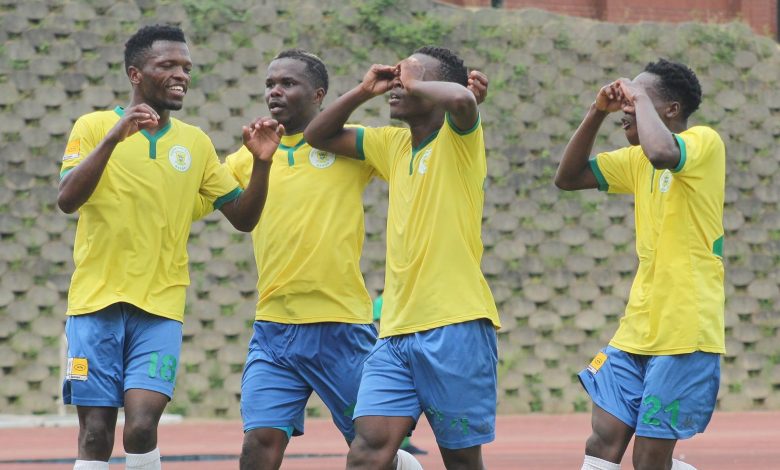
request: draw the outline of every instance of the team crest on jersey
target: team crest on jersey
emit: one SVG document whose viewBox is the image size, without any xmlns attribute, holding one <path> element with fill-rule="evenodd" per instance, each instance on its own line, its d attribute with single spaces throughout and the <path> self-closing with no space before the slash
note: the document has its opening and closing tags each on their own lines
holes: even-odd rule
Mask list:
<svg viewBox="0 0 780 470">
<path fill-rule="evenodd" d="M 169 160 L 172 166 L 177 170 L 181 172 L 185 172 L 190 168 L 191 164 L 191 157 L 190 153 L 188 149 L 184 147 L 179 145 L 175 145 L 170 149 L 169 154 Z"/>
<path fill-rule="evenodd" d="M 85 358 L 69 357 L 68 360 L 66 374 L 66 380 L 71 380 L 86 381 L 88 377 L 88 360 Z"/>
<path fill-rule="evenodd" d="M 673 176 L 670 170 L 666 169 L 661 175 L 659 179 L 659 189 L 661 193 L 665 193 L 669 191 L 673 180 Z"/>
<path fill-rule="evenodd" d="M 315 167 L 321 169 L 327 168 L 333 165 L 336 158 L 335 154 L 328 152 L 312 148 L 309 157 L 310 163 Z"/>
<path fill-rule="evenodd" d="M 420 161 L 418 167 L 418 173 L 420 174 L 424 174 L 427 172 L 428 168 L 428 162 L 430 158 L 432 151 L 431 147 L 429 149 L 425 151 L 420 159 Z"/>
</svg>

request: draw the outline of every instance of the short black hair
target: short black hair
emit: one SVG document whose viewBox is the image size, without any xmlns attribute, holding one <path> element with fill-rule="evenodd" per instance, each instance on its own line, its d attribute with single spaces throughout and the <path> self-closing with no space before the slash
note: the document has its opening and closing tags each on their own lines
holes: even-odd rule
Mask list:
<svg viewBox="0 0 780 470">
<path fill-rule="evenodd" d="M 183 32 L 179 27 L 171 25 L 162 25 L 158 24 L 141 27 L 125 44 L 124 58 L 126 73 L 130 66 L 141 67 L 146 58 L 146 55 L 155 41 L 169 41 L 187 43 Z"/>
<path fill-rule="evenodd" d="M 285 50 L 279 53 L 273 60 L 288 58 L 298 60 L 306 64 L 305 74 L 312 85 L 316 88 L 323 88 L 327 95 L 329 80 L 327 68 L 322 60 L 317 55 L 298 48 Z"/>
<path fill-rule="evenodd" d="M 431 46 L 424 46 L 413 52 L 416 54 L 423 54 L 434 58 L 438 60 L 440 64 L 440 76 L 443 81 L 458 83 L 464 86 L 468 86 L 468 71 L 464 64 L 463 60 L 452 51 L 443 47 Z"/>
<path fill-rule="evenodd" d="M 690 68 L 683 64 L 669 61 L 660 57 L 657 62 L 652 62 L 647 64 L 644 71 L 659 76 L 658 92 L 666 99 L 672 101 L 678 101 L 681 105 L 681 111 L 685 120 L 698 109 L 701 103 L 702 95 L 701 85 L 696 75 Z"/>
</svg>

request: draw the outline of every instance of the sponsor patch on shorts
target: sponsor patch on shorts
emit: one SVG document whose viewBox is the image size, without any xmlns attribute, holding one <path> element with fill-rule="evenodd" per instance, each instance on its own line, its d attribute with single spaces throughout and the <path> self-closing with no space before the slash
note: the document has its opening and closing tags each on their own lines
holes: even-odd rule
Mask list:
<svg viewBox="0 0 780 470">
<path fill-rule="evenodd" d="M 603 352 L 599 352 L 587 367 L 588 371 L 593 374 L 596 374 L 606 361 L 608 356 Z"/>
<path fill-rule="evenodd" d="M 86 381 L 88 377 L 88 360 L 85 358 L 68 358 L 66 380 L 73 380 Z"/>
</svg>

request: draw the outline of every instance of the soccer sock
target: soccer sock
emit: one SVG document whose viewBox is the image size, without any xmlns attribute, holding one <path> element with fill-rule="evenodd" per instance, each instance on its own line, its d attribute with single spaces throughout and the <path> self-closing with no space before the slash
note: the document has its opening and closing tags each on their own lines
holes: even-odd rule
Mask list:
<svg viewBox="0 0 780 470">
<path fill-rule="evenodd" d="M 74 465 L 73 470 L 108 470 L 109 466 L 108 462 L 100 461 L 96 461 L 76 460 Z"/>
<path fill-rule="evenodd" d="M 672 461 L 673 465 L 672 466 L 672 470 L 696 470 L 696 468 L 691 465 L 681 461 L 674 459 Z"/>
<path fill-rule="evenodd" d="M 592 456 L 586 455 L 581 470 L 620 470 L 620 464 L 606 461 Z"/>
<path fill-rule="evenodd" d="M 161 470 L 161 466 L 160 453 L 158 447 L 153 450 L 144 454 L 135 454 L 127 453 L 126 458 L 126 469 L 141 470 Z"/>
<path fill-rule="evenodd" d="M 423 470 L 421 465 L 412 455 L 407 452 L 403 450 L 399 449 L 397 453 L 397 463 L 396 470 Z"/>
</svg>

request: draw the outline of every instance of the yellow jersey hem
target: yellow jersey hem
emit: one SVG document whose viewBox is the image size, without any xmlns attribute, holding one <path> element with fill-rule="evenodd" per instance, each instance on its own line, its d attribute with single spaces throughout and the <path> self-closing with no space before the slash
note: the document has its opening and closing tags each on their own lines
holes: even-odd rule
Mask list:
<svg viewBox="0 0 780 470">
<path fill-rule="evenodd" d="M 628 353 L 642 355 L 658 356 L 667 355 L 671 355 L 688 354 L 696 352 L 702 352 L 720 354 L 725 354 L 725 347 L 711 346 L 702 345 L 693 347 L 676 348 L 659 350 L 647 350 L 626 346 L 610 340 L 609 345 Z"/>
<path fill-rule="evenodd" d="M 333 316 L 329 317 L 312 317 L 291 319 L 289 316 L 280 316 L 256 314 L 255 321 L 265 321 L 284 324 L 304 324 L 327 323 L 363 324 L 371 324 L 372 322 L 370 315 L 363 319 L 351 317 L 337 317 Z"/>
<path fill-rule="evenodd" d="M 424 324 L 392 329 L 387 331 L 380 331 L 378 338 L 382 338 L 399 335 L 416 333 L 454 324 L 462 323 L 473 320 L 484 319 L 490 320 L 497 330 L 501 327 L 500 323 L 497 318 L 489 313 L 482 313 L 478 314 L 473 314 L 461 317 L 451 318 L 446 321 L 441 321 Z M 381 330 L 381 321 L 380 323 L 380 330 Z"/>
<path fill-rule="evenodd" d="M 148 307 L 135 302 L 130 301 L 126 299 L 116 299 L 116 300 L 103 304 L 99 304 L 95 306 L 75 308 L 69 308 L 66 312 L 66 316 L 75 316 L 95 313 L 111 305 L 122 302 L 130 304 L 140 309 L 149 314 L 162 317 L 181 322 L 183 323 L 183 313 L 179 315 L 156 311 L 153 311 Z"/>
</svg>

